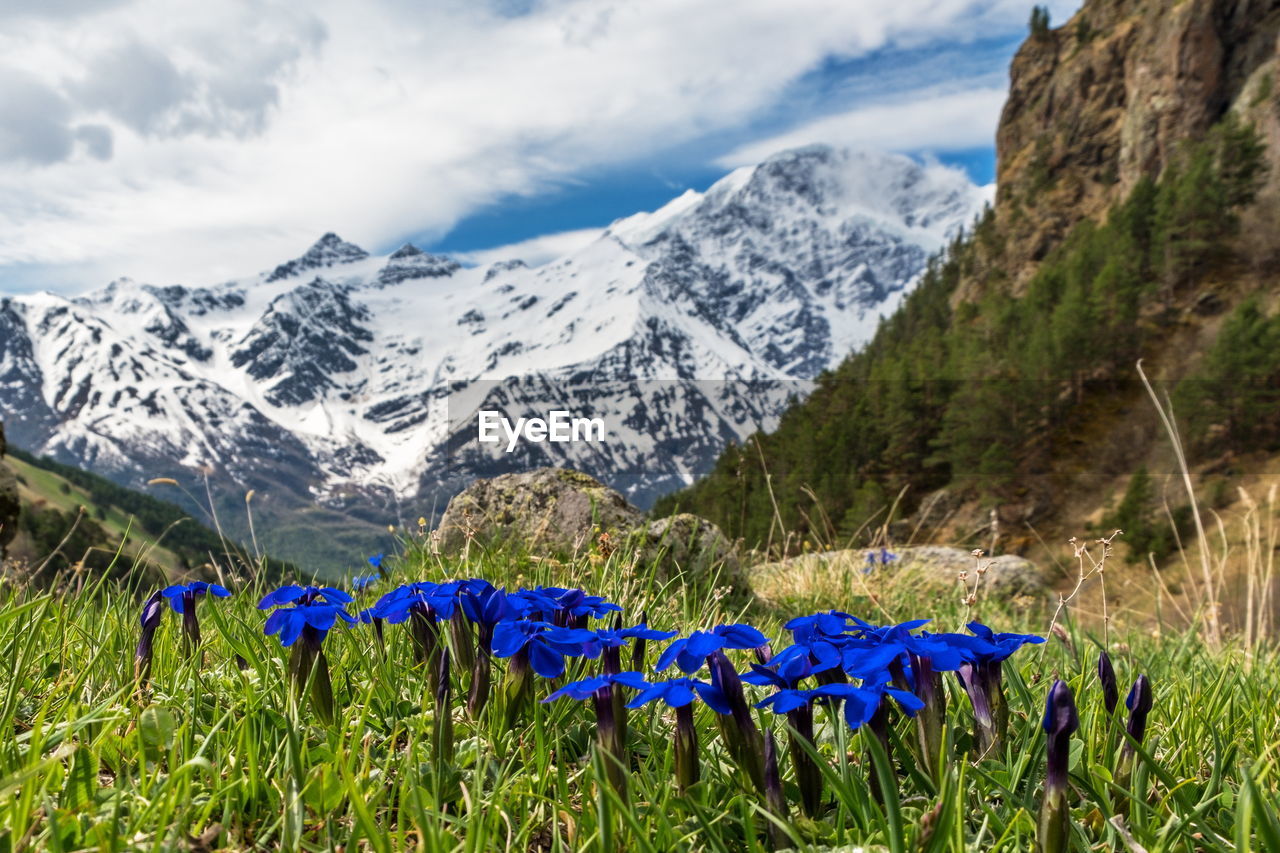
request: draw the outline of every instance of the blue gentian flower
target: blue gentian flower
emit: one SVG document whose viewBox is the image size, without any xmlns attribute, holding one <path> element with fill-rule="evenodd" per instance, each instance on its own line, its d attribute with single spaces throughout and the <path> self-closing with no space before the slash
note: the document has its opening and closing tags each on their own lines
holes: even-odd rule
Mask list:
<svg viewBox="0 0 1280 853">
<path fill-rule="evenodd" d="M 537 587 L 532 589 L 517 589 L 506 594 L 506 601 L 512 612 L 512 618 L 530 619 L 536 621 L 545 621 L 553 618 L 560 609 L 559 599 L 567 590 L 556 588 Z"/>
<path fill-rule="evenodd" d="M 995 651 L 987 653 L 986 657 L 993 661 L 1001 662 L 1009 657 L 1024 645 L 1045 643 L 1044 637 L 1032 634 L 1006 633 L 997 633 L 987 626 L 975 621 L 968 623 L 967 627 L 973 634 L 995 646 Z"/>
<path fill-rule="evenodd" d="M 924 703 L 912 693 L 891 687 L 885 680 L 879 683 L 865 682 L 860 688 L 849 685 L 832 685 L 833 688 L 849 688 L 841 696 L 845 719 L 850 728 L 856 729 L 872 721 L 878 711 L 883 707 L 886 697 L 894 700 L 908 716 L 913 716 L 924 707 Z"/>
<path fill-rule="evenodd" d="M 264 626 L 264 634 L 278 636 L 283 647 L 292 647 L 289 662 L 289 673 L 294 688 L 301 692 L 309 683 L 312 705 L 324 723 L 332 725 L 337 718 L 327 660 L 323 651 L 323 642 L 329 631 L 340 620 L 350 626 L 358 621 L 346 611 L 343 605 L 352 601 L 350 595 L 334 589 L 289 585 L 266 595 L 259 605 L 259 609 L 276 608 L 268 617 Z"/>
<path fill-rule="evenodd" d="M 854 618 L 851 614 L 833 610 L 794 618 L 784 624 L 784 628 L 792 632 L 794 641 L 800 645 L 820 640 L 839 644 L 847 635 Z"/>
<path fill-rule="evenodd" d="M 472 677 L 467 704 L 468 711 L 473 718 L 478 715 L 488 702 L 491 683 L 492 638 L 495 626 L 504 619 L 513 618 L 517 615 L 516 608 L 509 603 L 506 592 L 481 579 L 471 579 L 463 585 L 459 599 L 461 611 L 477 628 L 476 652 L 472 664 Z"/>
<path fill-rule="evenodd" d="M 1151 684 L 1146 675 L 1142 674 L 1138 677 L 1126 699 L 1126 706 L 1130 712 L 1126 727 L 1129 736 L 1137 743 L 1141 743 L 1145 736 L 1148 715 L 1153 706 L 1153 694 Z M 1132 752 L 1133 746 L 1126 741 L 1126 748 Z"/>
<path fill-rule="evenodd" d="M 382 563 L 385 558 L 385 553 L 380 553 L 370 556 L 366 561 L 374 568 L 380 571 L 382 570 Z"/>
<path fill-rule="evenodd" d="M 675 678 L 645 685 L 627 707 L 634 709 L 655 701 L 659 701 L 674 709 L 676 717 L 676 730 L 674 740 L 676 778 L 679 790 L 683 793 L 700 779 L 697 730 L 694 725 L 692 704 L 696 696 L 720 715 L 730 715 L 733 709 L 728 699 L 720 688 L 706 682 L 685 678 Z"/>
<path fill-rule="evenodd" d="M 751 649 L 767 644 L 768 640 L 761 632 L 751 626 L 743 624 L 719 625 L 710 632 L 696 631 L 686 638 L 675 640 L 664 649 L 655 667 L 655 671 L 666 670 L 674 661 L 684 673 L 692 673 L 701 669 L 709 655 L 722 649 Z"/>
<path fill-rule="evenodd" d="M 622 608 L 618 605 L 607 601 L 601 596 L 589 595 L 578 589 L 571 589 L 565 591 L 559 598 L 557 602 L 561 610 L 566 612 L 571 617 L 575 619 L 586 617 L 600 618 L 610 612 L 621 612 Z"/>
<path fill-rule="evenodd" d="M 230 591 L 220 585 L 199 581 L 186 584 L 171 585 L 162 590 L 161 594 L 168 599 L 173 610 L 183 615 L 183 630 L 188 654 L 194 656 L 201 641 L 201 634 L 196 611 L 196 601 L 198 596 L 209 594 L 219 597 L 230 597 Z"/>
<path fill-rule="evenodd" d="M 322 600 L 330 604 L 347 604 L 353 601 L 352 597 L 346 593 L 333 587 L 302 586 L 290 584 L 281 587 L 265 595 L 258 605 L 258 609 L 264 610 L 288 604 L 310 604 L 317 601 Z"/>
<path fill-rule="evenodd" d="M 669 707 L 676 709 L 688 706 L 697 697 L 719 714 L 730 714 L 732 710 L 723 692 L 708 682 L 687 678 L 674 678 L 656 682 L 651 682 L 639 688 L 640 692 L 626 707 L 634 709 L 641 707 L 651 702 L 660 701 Z"/>
<path fill-rule="evenodd" d="M 770 659 L 768 665 L 752 664 L 751 671 L 741 676 L 743 681 L 759 686 L 773 686 L 786 689 L 794 688 L 803 679 L 841 665 L 842 658 L 835 646 L 819 641 L 812 646 L 796 643 L 780 651 Z"/>
<path fill-rule="evenodd" d="M 822 685 L 807 689 L 781 688 L 754 706 L 758 708 L 766 708 L 777 714 L 786 714 L 805 707 L 816 701 L 845 698 L 849 693 L 863 690 L 849 683 Z"/>
<path fill-rule="evenodd" d="M 1097 669 L 1099 681 L 1102 688 L 1105 708 L 1109 714 L 1113 714 L 1119 702 L 1118 684 L 1116 674 L 1110 658 L 1106 650 L 1101 650 L 1099 657 Z"/>
<path fill-rule="evenodd" d="M 379 575 L 368 575 L 364 576 L 357 576 L 351 579 L 351 588 L 356 591 L 362 591 L 380 580 Z"/>
<path fill-rule="evenodd" d="M 554 637 L 557 642 L 567 645 L 581 646 L 581 655 L 591 659 L 598 658 L 605 650 L 618 649 L 626 645 L 633 639 L 656 640 L 665 640 L 674 637 L 679 632 L 651 629 L 643 623 L 629 628 L 604 628 L 593 630 L 559 628 L 554 633 Z"/>
<path fill-rule="evenodd" d="M 597 692 L 611 685 L 620 684 L 635 689 L 641 689 L 647 686 L 643 675 L 636 672 L 623 672 L 619 673 L 598 675 L 568 683 L 541 701 L 545 703 L 562 698 L 569 698 L 580 701 L 594 697 Z"/>
<path fill-rule="evenodd" d="M 1036 635 L 995 632 L 981 623 L 972 622 L 967 626 L 975 637 L 956 634 L 947 635 L 949 644 L 965 650 L 968 659 L 955 671 L 969 698 L 974 712 L 978 750 L 980 754 L 987 754 L 1000 742 L 1007 727 L 1008 710 L 1002 690 L 1002 662 L 1024 645 L 1030 643 L 1043 643 L 1044 639 Z"/>
<path fill-rule="evenodd" d="M 171 607 L 174 611 L 180 614 L 184 613 L 184 606 L 186 601 L 193 601 L 195 596 L 209 594 L 218 597 L 229 597 L 232 593 L 221 585 L 198 581 L 185 584 L 172 585 L 164 588 L 160 593 L 168 600 Z"/>
<path fill-rule="evenodd" d="M 377 614 L 391 624 L 399 624 L 409 619 L 410 615 L 415 612 L 432 615 L 432 621 L 437 616 L 445 619 L 450 618 L 457 601 L 457 594 L 461 587 L 460 582 L 443 584 L 427 581 L 421 581 L 402 585 L 383 595 L 374 605 Z"/>
<path fill-rule="evenodd" d="M 340 604 L 314 603 L 289 607 L 282 607 L 273 611 L 264 624 L 264 633 L 268 635 L 278 634 L 282 646 L 287 647 L 292 646 L 308 627 L 317 647 L 340 618 L 348 624 L 355 624 L 358 620 L 349 614 Z"/>
<path fill-rule="evenodd" d="M 741 679 L 722 650 L 716 650 L 706 657 L 712 685 L 723 694 L 731 714 L 717 716 L 717 722 L 721 736 L 732 756 L 760 793 L 764 794 L 763 739 L 745 696 Z"/>
<path fill-rule="evenodd" d="M 495 627 L 493 638 L 493 655 L 503 658 L 512 657 L 520 653 L 525 653 L 534 672 L 545 678 L 557 678 L 565 671 L 564 656 L 582 656 L 581 643 L 556 639 L 557 626 L 544 622 L 529 620 L 499 622 Z"/>
</svg>

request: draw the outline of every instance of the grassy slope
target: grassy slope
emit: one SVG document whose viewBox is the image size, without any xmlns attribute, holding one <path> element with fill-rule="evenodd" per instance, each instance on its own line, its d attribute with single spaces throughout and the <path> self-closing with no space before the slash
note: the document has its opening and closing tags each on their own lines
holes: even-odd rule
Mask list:
<svg viewBox="0 0 1280 853">
<path fill-rule="evenodd" d="M 124 553 L 135 556 L 144 551 L 146 558 L 171 571 L 178 572 L 181 564 L 177 553 L 156 543 L 156 537 L 147 534 L 124 512 L 112 505 L 101 505 L 104 517 L 99 517 L 96 512 L 100 508 L 85 490 L 71 483 L 56 473 L 39 468 L 10 454 L 5 459 L 19 479 L 20 498 L 24 505 L 55 507 L 74 516 L 82 506 L 87 510 L 87 515 L 108 532 L 117 543 L 125 541 Z M 15 551 L 22 547 L 21 539 Z M 44 555 L 31 555 L 38 558 Z"/>
<path fill-rule="evenodd" d="M 383 661 L 368 627 L 332 632 L 326 645 L 341 721 L 327 730 L 288 696 L 283 650 L 261 631 L 260 588 L 239 589 L 231 600 L 200 602 L 206 642 L 202 671 L 180 655 L 179 621 L 167 613 L 159 635 L 150 705 L 132 700 L 132 659 L 141 591 L 98 588 L 74 596 L 11 592 L 0 603 L 0 654 L 6 662 L 0 693 L 0 725 L 17 735 L 0 744 L 0 841 L 5 849 L 141 848 L 248 849 L 488 850 L 492 849 L 763 850 L 766 819 L 724 754 L 707 708 L 696 711 L 704 780 L 685 798 L 672 785 L 671 717 L 651 708 L 631 714 L 630 805 L 624 805 L 601 787 L 589 756 L 593 725 L 589 703 L 538 704 L 510 731 L 489 715 L 475 723 L 455 712 L 456 759 L 446 766 L 434 763 L 430 743 L 434 712 L 403 626 L 386 626 L 390 653 Z M 895 751 L 904 758 L 897 794 L 882 809 L 869 794 L 862 736 L 824 723 L 819 733 L 831 804 L 821 821 L 794 819 L 784 823 L 791 842 L 806 849 L 863 845 L 876 850 L 1031 850 L 1045 754 L 1039 718 L 1050 681 L 1061 676 L 1076 690 L 1083 722 L 1072 748 L 1072 849 L 1123 849 L 1125 832 L 1149 851 L 1264 849 L 1276 827 L 1280 673 L 1274 652 L 1250 659 L 1235 648 L 1212 654 L 1197 635 L 1127 633 L 1110 638 L 1123 685 L 1145 671 L 1155 683 L 1155 706 L 1131 804 L 1121 829 L 1112 824 L 1114 790 L 1108 790 L 1117 725 L 1106 717 L 1093 670 L 1095 646 L 1067 620 L 1069 640 L 1022 650 L 1005 670 L 1013 727 L 1001 754 L 976 763 L 957 754 L 939 791 L 916 771 L 903 748 L 911 733 L 906 720 L 895 725 Z M 629 622 L 647 609 L 651 625 L 687 631 L 744 617 L 775 638 L 787 616 L 757 604 L 738 614 L 707 585 L 661 587 L 648 570 L 631 571 L 627 554 L 568 565 L 497 555 L 444 564 L 411 546 L 393 581 L 475 573 L 501 584 L 571 582 L 623 604 Z M 931 615 L 942 629 L 953 629 L 966 618 L 951 594 L 936 602 L 891 584 L 878 587 L 876 603 L 862 597 L 787 602 L 798 611 L 842 606 L 876 621 Z M 1047 628 L 1046 613 L 1001 613 L 999 601 L 979 601 L 976 614 L 1000 628 Z M 963 743 L 970 723 L 966 699 L 948 678 L 952 732 Z M 781 719 L 763 713 L 759 719 L 785 738 Z M 467 677 L 454 672 L 454 697 L 465 691 Z M 365 593 L 356 606 L 367 607 L 384 588 Z M 231 660 L 237 652 L 249 662 L 242 672 Z"/>
</svg>

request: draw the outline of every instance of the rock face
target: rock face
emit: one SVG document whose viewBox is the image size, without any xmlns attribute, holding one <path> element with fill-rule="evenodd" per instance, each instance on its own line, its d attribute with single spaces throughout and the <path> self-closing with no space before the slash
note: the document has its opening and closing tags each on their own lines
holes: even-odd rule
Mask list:
<svg viewBox="0 0 1280 853">
<path fill-rule="evenodd" d="M 588 548 L 600 531 L 618 537 L 628 533 L 644 520 L 643 513 L 633 507 L 619 494 L 586 474 L 564 468 L 542 468 L 531 472 L 512 474 L 477 481 L 451 500 L 438 527 L 440 548 L 447 552 L 461 551 L 469 538 L 485 544 L 514 544 L 532 551 L 568 555 Z"/>
<path fill-rule="evenodd" d="M 1036 262 L 1082 218 L 1095 217 L 1121 198 L 1144 176 L 1156 177 L 1177 153 L 1181 140 L 1198 137 L 1232 108 L 1257 127 L 1268 146 L 1272 191 L 1280 182 L 1280 110 L 1276 110 L 1277 36 L 1280 32 L 1280 3 L 1275 0 L 1182 0 L 1173 3 L 1144 0 L 1089 0 L 1066 24 L 1027 39 L 1010 68 L 1010 90 L 997 133 L 998 190 L 996 212 L 999 228 L 1010 237 L 1001 267 L 1017 271 L 1017 284 L 1025 283 L 1034 272 Z"/>
</svg>

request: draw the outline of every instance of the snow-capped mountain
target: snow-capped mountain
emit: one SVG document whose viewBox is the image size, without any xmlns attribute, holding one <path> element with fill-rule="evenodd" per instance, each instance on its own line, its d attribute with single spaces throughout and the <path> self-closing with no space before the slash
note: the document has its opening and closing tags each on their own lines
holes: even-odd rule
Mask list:
<svg viewBox="0 0 1280 853">
<path fill-rule="evenodd" d="M 295 513 L 319 505 L 371 524 L 428 514 L 470 478 L 530 464 L 568 463 L 614 483 L 642 504 L 704 472 L 725 443 L 772 424 L 790 396 L 865 340 L 921 273 L 927 257 L 977 214 L 989 194 L 955 171 L 902 157 L 812 147 L 783 153 L 725 176 L 705 193 L 687 192 L 657 211 L 619 220 L 587 247 L 539 267 L 511 261 L 470 268 L 409 246 L 379 257 L 328 233 L 300 257 L 249 278 L 203 287 L 153 286 L 122 279 L 79 298 L 42 294 L 0 299 L 0 409 L 13 442 L 135 484 L 157 475 L 192 482 L 203 474 L 223 497 L 254 489 Z M 605 422 L 605 442 L 521 444 L 514 453 L 476 440 L 479 409 L 500 410 L 511 419 L 561 409 Z"/>
</svg>

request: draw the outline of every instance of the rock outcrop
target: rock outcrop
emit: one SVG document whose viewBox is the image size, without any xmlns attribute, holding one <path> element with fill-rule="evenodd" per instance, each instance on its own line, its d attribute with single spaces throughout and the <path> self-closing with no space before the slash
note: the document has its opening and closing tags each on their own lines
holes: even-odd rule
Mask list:
<svg viewBox="0 0 1280 853">
<path fill-rule="evenodd" d="M 1280 104 L 1277 98 L 1277 38 L 1280 33 L 1280 0 L 1189 0 L 1155 3 L 1144 0 L 1090 0 L 1064 25 L 1032 36 L 1021 46 L 1010 68 L 1010 88 L 997 133 L 997 222 L 1006 239 L 1000 266 L 1013 271 L 1018 285 L 1030 280 L 1038 262 L 1081 219 L 1099 216 L 1124 197 L 1143 176 L 1156 177 L 1174 158 L 1184 140 L 1197 138 L 1233 108 L 1260 131 L 1272 163 L 1271 190 L 1280 184 Z"/>
<path fill-rule="evenodd" d="M 506 546 L 540 555 L 566 556 L 621 547 L 631 549 L 640 566 L 655 566 L 662 580 L 685 574 L 704 577 L 717 572 L 718 584 L 743 593 L 749 588 L 735 548 L 714 523 L 687 513 L 651 521 L 618 493 L 588 475 L 565 468 L 540 468 L 533 471 L 478 480 L 450 501 L 437 529 L 438 548 L 447 555 L 463 552 L 471 541 L 487 547 Z"/>
<path fill-rule="evenodd" d="M 450 501 L 438 527 L 439 545 L 444 552 L 459 552 L 470 539 L 486 545 L 510 544 L 536 552 L 573 554 L 586 549 L 601 532 L 620 539 L 643 522 L 644 514 L 631 505 L 616 491 L 583 473 L 564 468 L 540 468 L 532 471 L 478 480 Z"/>
</svg>

